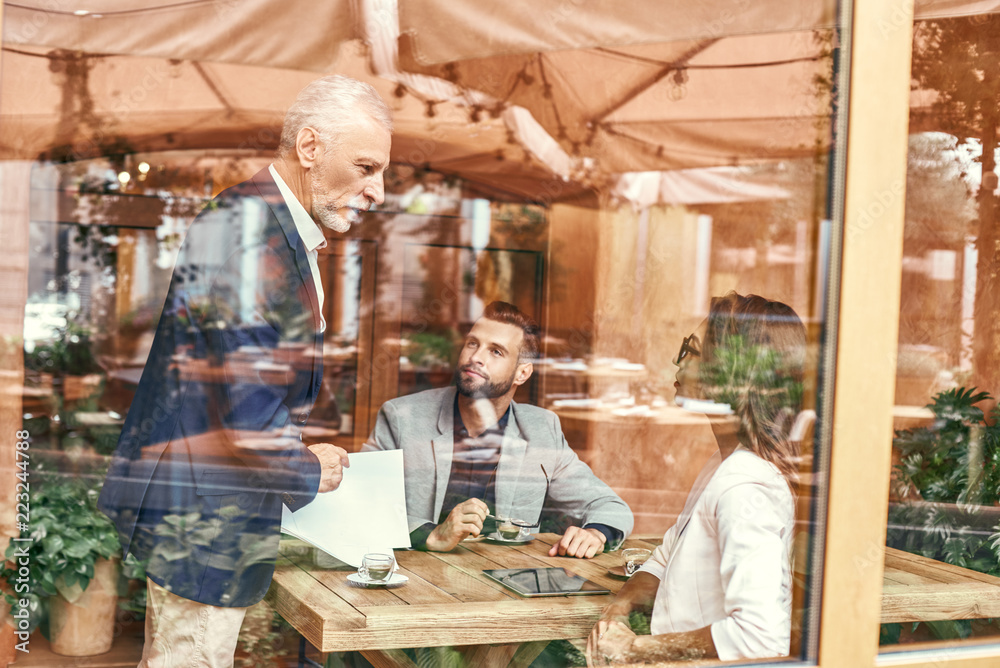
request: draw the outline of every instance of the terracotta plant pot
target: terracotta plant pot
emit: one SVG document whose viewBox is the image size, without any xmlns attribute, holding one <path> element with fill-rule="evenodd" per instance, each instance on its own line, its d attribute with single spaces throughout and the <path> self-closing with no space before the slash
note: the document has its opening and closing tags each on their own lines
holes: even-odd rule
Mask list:
<svg viewBox="0 0 1000 668">
<path fill-rule="evenodd" d="M 114 637 L 118 598 L 117 587 L 119 565 L 117 560 L 100 559 L 95 563 L 94 576 L 86 590 L 71 602 L 62 596 L 55 596 L 50 599 L 49 623 L 50 627 L 50 644 L 53 652 L 66 656 L 88 656 L 102 654 L 110 650 Z"/>
</svg>

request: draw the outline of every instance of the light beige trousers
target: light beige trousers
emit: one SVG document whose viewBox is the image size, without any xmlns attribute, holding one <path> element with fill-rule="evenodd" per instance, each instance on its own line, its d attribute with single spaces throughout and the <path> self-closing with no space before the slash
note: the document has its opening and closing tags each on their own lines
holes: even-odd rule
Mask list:
<svg viewBox="0 0 1000 668">
<path fill-rule="evenodd" d="M 232 668 L 239 633 L 247 608 L 229 608 L 212 606 L 176 596 L 147 578 L 147 608 L 145 624 L 145 640 L 142 658 L 137 668 Z"/>
</svg>

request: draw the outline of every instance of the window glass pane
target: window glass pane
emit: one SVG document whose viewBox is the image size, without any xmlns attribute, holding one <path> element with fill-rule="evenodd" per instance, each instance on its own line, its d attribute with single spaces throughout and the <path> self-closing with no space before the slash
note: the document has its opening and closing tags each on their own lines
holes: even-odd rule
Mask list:
<svg viewBox="0 0 1000 668">
<path fill-rule="evenodd" d="M 880 640 L 886 649 L 910 648 L 915 643 L 995 641 L 1000 632 L 995 619 L 1000 617 L 1000 516 L 997 511 L 1000 468 L 995 411 L 997 387 L 996 332 L 996 150 L 996 87 L 982 83 L 993 80 L 997 69 L 997 16 L 978 15 L 959 18 L 919 21 L 915 24 L 901 308 L 896 377 L 895 429 L 885 571 L 887 597 L 883 606 Z"/>
<path fill-rule="evenodd" d="M 355 650 L 399 650 L 418 665 L 480 665 L 499 656 L 538 666 L 583 665 L 587 636 L 603 613 L 627 621 L 593 651 L 619 659 L 815 660 L 825 501 L 822 497 L 832 370 L 824 367 L 837 309 L 828 299 L 837 275 L 837 173 L 842 172 L 843 33 L 832 0 L 801 3 L 796 12 L 711 2 L 680 13 L 667 2 L 601 9 L 581 2 L 542 10 L 513 0 L 486 30 L 473 13 L 427 22 L 427 13 L 386 3 L 331 2 L 301 13 L 258 0 L 249 21 L 225 3 L 130 8 L 97 17 L 6 7 L 0 115 L 4 229 L 0 316 L 4 370 L 0 424 L 19 437 L 16 474 L 30 500 L 30 516 L 18 521 L 15 497 L 0 500 L 0 527 L 33 545 L 26 633 L 37 657 L 61 652 L 59 599 L 99 589 L 120 633 L 106 636 L 123 662 L 140 658 L 148 596 L 172 595 L 225 609 L 250 607 L 235 649 L 238 666 L 294 661 L 303 634 L 310 658 L 356 665 Z M 924 247 L 904 269 L 927 277 L 910 312 L 916 329 L 899 358 L 937 383 L 976 367 L 962 294 L 970 248 L 975 210 L 963 188 L 976 153 L 935 133 L 914 139 L 927 199 Z M 319 158 L 301 143 L 277 154 L 285 111 L 319 72 L 337 72 L 370 82 L 395 115 L 391 162 L 345 159 L 351 142 L 323 144 Z M 385 473 L 355 490 L 351 510 L 312 518 L 312 542 L 278 535 L 303 533 L 291 511 L 318 507 L 338 478 L 330 444 L 354 456 L 338 495 L 364 467 L 364 451 L 403 449 L 403 483 Z M 372 211 L 353 199 L 337 213 L 355 225 L 321 232 L 309 217 L 329 212 L 331 163 L 373 179 Z M 611 592 L 565 599 L 521 596 L 483 570 L 555 568 L 529 577 L 538 586 L 569 581 L 562 567 Z M 363 553 L 394 548 L 399 572 L 374 579 Z M 404 537 L 370 539 L 379 500 Z M 116 557 L 123 539 L 142 560 L 111 561 L 118 574 L 93 570 L 98 557 Z M 642 591 L 647 604 L 623 607 L 628 591 Z M 290 169 L 279 184 L 266 168 L 273 163 Z M 495 631 L 494 604 L 511 624 Z M 475 520 L 453 509 L 470 502 Z"/>
</svg>

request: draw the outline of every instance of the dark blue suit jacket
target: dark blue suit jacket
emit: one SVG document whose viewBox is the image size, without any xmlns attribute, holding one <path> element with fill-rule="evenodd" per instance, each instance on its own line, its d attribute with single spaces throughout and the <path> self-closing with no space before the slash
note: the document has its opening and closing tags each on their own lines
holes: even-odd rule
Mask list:
<svg viewBox="0 0 1000 668">
<path fill-rule="evenodd" d="M 182 245 L 150 353 L 101 492 L 99 506 L 117 525 L 124 552 L 147 562 L 147 576 L 179 596 L 217 606 L 249 606 L 260 600 L 269 588 L 277 552 L 282 502 L 294 510 L 310 502 L 318 489 L 321 465 L 298 437 L 321 387 L 322 345 L 317 297 L 304 245 L 273 179 L 265 168 L 248 181 L 220 193 L 194 220 Z"/>
</svg>

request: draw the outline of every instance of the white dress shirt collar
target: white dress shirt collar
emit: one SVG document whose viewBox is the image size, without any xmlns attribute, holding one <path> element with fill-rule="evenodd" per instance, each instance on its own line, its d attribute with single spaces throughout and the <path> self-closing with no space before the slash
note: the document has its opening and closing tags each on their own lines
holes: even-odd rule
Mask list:
<svg viewBox="0 0 1000 668">
<path fill-rule="evenodd" d="M 269 166 L 269 171 L 289 209 L 297 231 L 303 242 L 307 251 L 312 252 L 318 249 L 326 247 L 327 242 L 321 230 L 278 173 L 273 164 Z"/>
</svg>

